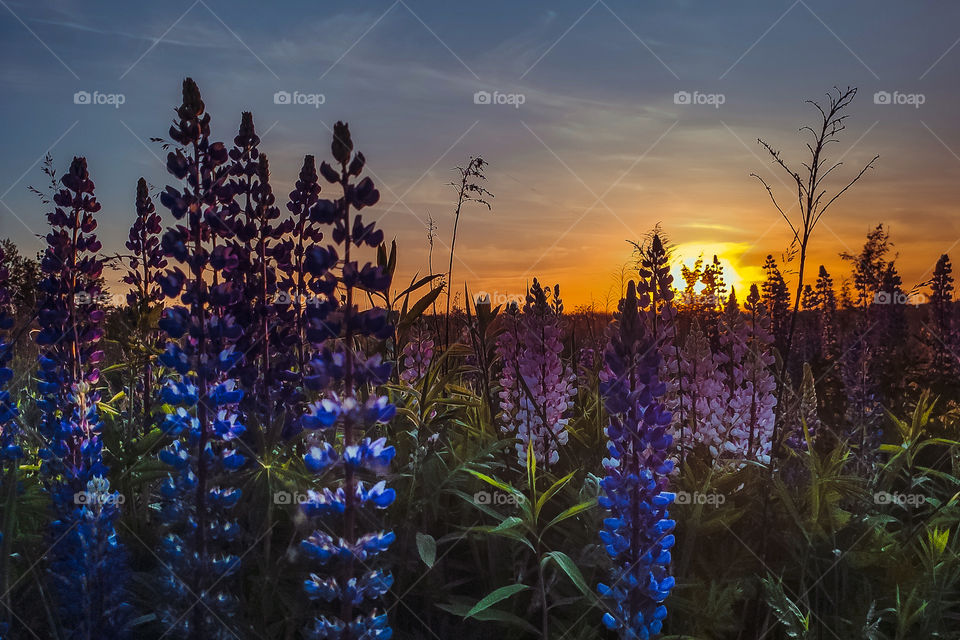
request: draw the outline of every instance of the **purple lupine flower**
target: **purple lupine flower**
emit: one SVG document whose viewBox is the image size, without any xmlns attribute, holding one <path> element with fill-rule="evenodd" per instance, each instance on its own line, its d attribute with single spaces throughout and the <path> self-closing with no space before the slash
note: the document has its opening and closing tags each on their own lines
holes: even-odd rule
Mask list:
<svg viewBox="0 0 960 640">
<path fill-rule="evenodd" d="M 435 343 L 432 335 L 423 327 L 413 329 L 402 351 L 400 379 L 408 384 L 413 384 L 424 377 L 429 369 L 433 359 Z"/>
<path fill-rule="evenodd" d="M 609 458 L 603 460 L 607 474 L 601 482 L 604 493 L 598 503 L 610 512 L 599 534 L 613 563 L 609 584 L 598 584 L 598 591 L 609 607 L 602 619 L 607 629 L 616 630 L 621 639 L 652 638 L 660 632 L 667 612 L 663 603 L 674 586 L 674 578 L 669 574 L 675 522 L 669 519 L 668 508 L 675 496 L 667 490 L 667 477 L 673 470 L 673 462 L 668 459 L 672 443 L 670 431 L 671 416 L 661 399 L 667 389 L 658 376 L 660 361 L 656 324 L 656 309 L 651 315 L 643 312 L 635 283 L 631 281 L 610 331 L 610 340 L 604 355 L 605 366 L 601 388 L 610 420 L 607 429 Z M 656 283 L 640 281 L 640 297 L 653 307 L 649 295 L 659 290 Z"/>
<path fill-rule="evenodd" d="M 532 448 L 539 465 L 554 465 L 559 458 L 559 447 L 568 443 L 568 434 L 566 428 L 569 418 L 564 416 L 572 406 L 576 390 L 576 376 L 570 367 L 561 358 L 563 347 L 562 303 L 559 297 L 559 287 L 555 287 L 552 298 L 549 291 L 535 279 L 528 292 L 522 312 L 510 308 L 506 316 L 507 328 L 498 338 L 497 350 L 503 364 L 500 383 L 502 430 L 519 438 L 516 448 L 521 465 L 526 462 L 528 446 Z"/>
<path fill-rule="evenodd" d="M 307 343 L 306 331 L 308 324 L 307 313 L 311 309 L 329 306 L 327 299 L 336 285 L 336 280 L 329 272 L 329 267 L 336 262 L 337 256 L 326 252 L 319 244 L 323 237 L 322 226 L 310 213 L 318 202 L 321 191 L 314 156 L 306 155 L 295 186 L 290 193 L 287 208 L 292 214 L 293 226 L 291 233 L 277 244 L 276 250 L 278 269 L 282 275 L 278 284 L 279 290 L 278 296 L 283 296 L 285 304 L 279 311 L 285 321 L 293 326 L 294 354 L 296 358 L 293 368 L 296 380 L 302 385 L 302 379 L 310 358 L 305 347 Z M 307 264 L 310 249 L 311 269 Z"/>
<path fill-rule="evenodd" d="M 144 307 L 162 302 L 164 295 L 157 281 L 157 274 L 168 265 L 160 244 L 161 218 L 149 195 L 146 180 L 142 177 L 138 180 L 136 196 L 136 210 L 137 216 L 130 230 L 125 246 L 132 252 L 127 262 L 128 269 L 122 280 L 133 288 L 127 295 L 127 303 L 133 307 Z"/>
<path fill-rule="evenodd" d="M 41 298 L 38 315 L 40 330 L 35 336 L 41 352 L 39 360 L 40 430 L 45 442 L 39 451 L 43 484 L 52 497 L 55 516 L 50 534 L 56 542 L 51 552 L 50 567 L 61 616 L 71 637 L 128 637 L 131 608 L 124 601 L 127 572 L 125 551 L 116 538 L 117 492 L 110 492 L 102 457 L 101 422 L 97 412 L 100 351 L 104 313 L 99 304 L 101 296 L 99 285 L 104 262 L 99 253 L 101 245 L 95 234 L 97 224 L 94 214 L 100 210 L 84 158 L 74 158 L 68 172 L 61 179 L 62 186 L 53 198 L 55 210 L 47 215 L 51 228 L 40 267 L 45 276 L 40 284 Z"/>
<path fill-rule="evenodd" d="M 142 177 L 138 180 L 136 196 L 136 218 L 130 230 L 125 246 L 131 253 L 126 259 L 126 273 L 121 281 L 132 286 L 126 297 L 128 304 L 141 322 L 141 329 L 146 335 L 142 336 L 151 349 L 159 346 L 155 329 L 142 326 L 149 317 L 150 310 L 163 302 L 164 294 L 157 277 L 168 264 L 160 243 L 161 219 L 149 195 L 146 180 Z M 152 420 L 151 411 L 154 376 L 152 354 L 147 353 L 144 358 L 139 385 L 141 400 L 141 427 L 144 434 L 150 430 Z"/>
<path fill-rule="evenodd" d="M 393 368 L 376 353 L 368 355 L 356 345 L 362 341 L 375 346 L 394 334 L 386 310 L 374 306 L 361 311 L 358 303 L 360 291 L 381 294 L 389 290 L 391 275 L 367 261 L 361 268 L 355 253 L 362 247 L 380 247 L 384 232 L 362 222 L 360 214 L 352 212 L 375 204 L 380 196 L 369 177 L 354 183 L 352 179 L 363 172 L 365 160 L 361 153 L 354 153 L 348 125 L 337 122 L 331 149 L 338 168 L 322 162 L 319 173 L 331 184 L 339 184 L 343 195 L 335 201 L 317 200 L 310 208 L 311 222 L 333 226 L 330 236 L 337 246 L 307 246 L 302 265 L 309 273 L 311 286 L 327 299 L 307 309 L 305 338 L 319 350 L 305 371 L 304 382 L 310 389 L 322 392 L 319 400 L 310 405 L 300 424 L 310 431 L 305 466 L 336 484 L 309 493 L 310 499 L 302 506 L 306 516 L 322 518 L 323 524 L 301 543 L 301 550 L 317 570 L 310 572 L 304 583 L 305 594 L 318 605 L 312 625 L 305 630 L 307 638 L 349 640 L 387 640 L 393 634 L 379 601 L 392 585 L 392 575 L 370 565 L 374 558 L 386 551 L 396 536 L 391 532 L 359 530 L 360 519 L 374 515 L 369 511 L 386 508 L 395 500 L 395 491 L 378 478 L 387 471 L 396 451 L 384 439 L 369 435 L 394 416 L 396 408 L 374 388 L 387 382 Z M 339 255 L 344 256 L 339 273 L 334 271 Z M 302 207 L 304 194 L 297 193 L 297 207 Z M 311 194 L 317 192 L 308 185 L 299 185 Z"/>
<path fill-rule="evenodd" d="M 244 331 L 231 314 L 243 292 L 238 288 L 240 261 L 232 251 L 231 197 L 216 186 L 229 156 L 224 144 L 210 141 L 210 120 L 196 84 L 188 77 L 183 84 L 183 103 L 177 110 L 179 120 L 169 130 L 178 147 L 167 155 L 168 172 L 184 181 L 182 187 L 167 186 L 160 199 L 181 224 L 167 230 L 161 242 L 165 253 L 175 264 L 160 277 L 166 296 L 180 303 L 168 306 L 160 323 L 169 340 L 160 361 L 173 371 L 162 397 L 174 410 L 162 423 L 174 440 L 160 457 L 172 470 L 162 487 L 164 534 L 161 551 L 171 570 L 163 578 L 164 603 L 159 608 L 162 620 L 182 636 L 196 639 L 232 636 L 225 624 L 236 612 L 236 598 L 231 594 L 229 576 L 236 573 L 240 559 L 230 551 L 240 530 L 230 513 L 241 492 L 227 487 L 227 476 L 245 461 L 237 443 L 244 429 L 237 410 L 243 396 L 232 375 L 242 357 L 235 347 Z"/>
</svg>

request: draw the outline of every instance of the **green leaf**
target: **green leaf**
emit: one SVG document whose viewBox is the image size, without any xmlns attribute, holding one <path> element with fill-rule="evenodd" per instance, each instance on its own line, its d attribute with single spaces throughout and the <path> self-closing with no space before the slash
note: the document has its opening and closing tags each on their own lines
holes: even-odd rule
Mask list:
<svg viewBox="0 0 960 640">
<path fill-rule="evenodd" d="M 537 499 L 534 513 L 536 518 L 539 518 L 539 514 L 546 502 L 565 486 L 575 474 L 574 470 L 554 483 Z"/>
<path fill-rule="evenodd" d="M 416 543 L 420 557 L 428 567 L 432 568 L 436 560 L 436 542 L 434 538 L 428 534 L 418 532 L 416 535 Z"/>
<path fill-rule="evenodd" d="M 520 617 L 510 613 L 496 609 L 490 608 L 475 615 L 473 618 L 478 621 L 492 621 L 507 624 L 524 630 L 532 634 L 539 634 L 539 631 L 528 622 Z M 453 598 L 454 602 L 448 603 L 436 604 L 437 607 L 452 614 L 465 618 L 470 608 L 469 601 L 463 602 L 464 598 Z"/>
<path fill-rule="evenodd" d="M 570 507 L 559 514 L 543 527 L 544 532 L 551 527 L 563 521 L 586 511 L 595 506 L 597 502 L 595 498 L 591 500 L 579 503 Z"/>
<path fill-rule="evenodd" d="M 519 592 L 530 589 L 529 586 L 522 584 L 515 584 L 502 587 L 495 590 L 482 599 L 470 609 L 465 618 L 469 618 L 499 602 L 509 598 Z"/>
<path fill-rule="evenodd" d="M 415 320 L 438 298 L 442 290 L 442 287 L 437 287 L 426 294 L 416 302 L 410 310 L 405 313 L 399 323 L 398 330 L 402 330 L 412 325 Z"/>
<path fill-rule="evenodd" d="M 592 592 L 581 572 L 572 559 L 563 552 L 553 551 L 546 554 L 541 562 L 541 566 L 552 560 L 563 570 L 577 588 L 585 595 L 590 595 Z"/>
<path fill-rule="evenodd" d="M 502 521 L 502 522 L 490 531 L 495 532 L 499 532 L 505 530 L 510 529 L 520 524 L 523 522 L 521 518 L 514 516 L 510 516 Z"/>
<path fill-rule="evenodd" d="M 511 494 L 519 498 L 524 498 L 523 494 L 518 490 L 514 488 L 510 485 L 485 474 L 468 468 L 466 471 L 494 487 Z"/>
</svg>

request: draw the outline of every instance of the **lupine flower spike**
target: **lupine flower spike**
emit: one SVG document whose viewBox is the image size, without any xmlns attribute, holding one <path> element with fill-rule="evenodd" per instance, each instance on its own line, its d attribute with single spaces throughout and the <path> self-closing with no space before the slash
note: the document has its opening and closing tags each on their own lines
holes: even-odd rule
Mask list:
<svg viewBox="0 0 960 640">
<path fill-rule="evenodd" d="M 374 389 L 387 382 L 393 367 L 378 355 L 368 356 L 355 345 L 366 340 L 374 344 L 394 334 L 384 309 L 373 307 L 361 311 L 357 305 L 359 291 L 386 292 L 390 285 L 390 275 L 369 261 L 361 267 L 354 255 L 362 247 L 379 247 L 384 233 L 351 212 L 375 204 L 380 196 L 369 177 L 355 184 L 351 180 L 362 173 L 365 161 L 362 153 L 355 153 L 347 124 L 336 123 L 332 151 L 339 168 L 322 162 L 319 173 L 330 183 L 340 185 L 343 196 L 335 201 L 319 199 L 310 210 L 312 221 L 333 226 L 331 237 L 338 247 L 313 245 L 307 252 L 306 261 L 314 282 L 336 284 L 344 302 L 338 309 L 335 296 L 309 316 L 308 337 L 321 350 L 310 364 L 307 386 L 322 393 L 303 418 L 302 425 L 311 432 L 305 462 L 308 470 L 338 480 L 321 491 L 311 491 L 303 508 L 307 517 L 318 518 L 321 524 L 300 546 L 314 568 L 303 584 L 308 597 L 320 604 L 312 625 L 305 630 L 308 638 L 336 640 L 387 640 L 393 635 L 385 612 L 376 605 L 393 584 L 393 576 L 375 566 L 377 556 L 385 552 L 396 537 L 391 531 L 361 531 L 358 526 L 371 509 L 385 509 L 395 500 L 395 492 L 378 477 L 386 473 L 395 454 L 394 448 L 370 433 L 391 419 L 397 409 Z M 339 254 L 344 256 L 339 274 L 332 271 Z M 325 285 L 320 290 L 333 294 Z"/>
<path fill-rule="evenodd" d="M 552 291 L 535 280 L 528 291 L 522 313 L 516 308 L 509 309 L 506 315 L 507 329 L 498 337 L 497 352 L 503 364 L 500 382 L 502 431 L 515 435 L 519 440 L 516 446 L 519 462 L 524 466 L 527 456 L 527 448 L 532 446 L 538 465 L 549 466 L 559 461 L 559 448 L 567 443 L 568 410 L 573 407 L 573 399 L 576 393 L 576 376 L 571 367 L 562 360 L 562 306 L 557 285 Z"/>
<path fill-rule="evenodd" d="M 40 450 L 42 479 L 52 498 L 56 518 L 51 524 L 52 549 L 49 563 L 62 622 L 70 638 L 127 638 L 130 608 L 125 602 L 126 556 L 114 529 L 120 501 L 117 492 L 110 492 L 102 457 L 101 422 L 97 413 L 99 370 L 97 366 L 104 354 L 97 345 L 103 334 L 99 282 L 103 268 L 94 214 L 100 210 L 84 158 L 74 158 L 68 173 L 61 178 L 62 187 L 54 196 L 55 210 L 47 215 L 52 228 L 40 267 L 45 275 L 40 285 L 42 297 L 38 318 L 41 330 L 35 336 L 40 349 L 39 385 L 40 430 L 45 442 Z"/>
<path fill-rule="evenodd" d="M 169 134 L 180 146 L 166 158 L 169 173 L 185 182 L 180 189 L 168 185 L 160 200 L 182 224 L 167 230 L 162 241 L 164 252 L 176 265 L 164 272 L 159 280 L 166 296 L 181 303 L 168 306 L 160 323 L 169 340 L 160 361 L 174 372 L 161 393 L 161 400 L 171 408 L 161 427 L 174 440 L 159 456 L 172 472 L 161 488 L 165 529 L 161 550 L 171 571 L 164 571 L 165 600 L 160 608 L 162 619 L 181 637 L 201 639 L 235 636 L 226 625 L 236 612 L 236 598 L 231 594 L 229 577 L 237 571 L 240 559 L 230 552 L 239 527 L 229 514 L 240 498 L 240 490 L 226 486 L 227 475 L 245 463 L 238 440 L 245 430 L 237 410 L 243 395 L 231 375 L 240 358 L 234 348 L 243 331 L 227 310 L 235 304 L 238 296 L 232 271 L 238 264 L 227 241 L 230 231 L 223 218 L 231 209 L 212 188 L 217 169 L 227 161 L 227 151 L 222 143 L 209 141 L 210 121 L 196 84 L 188 77 L 183 83 L 183 104 L 177 111 L 180 121 L 172 126 Z"/>
<path fill-rule="evenodd" d="M 604 494 L 598 502 L 609 512 L 599 535 L 613 563 L 608 584 L 598 584 L 598 591 L 609 607 L 602 619 L 606 628 L 617 631 L 621 640 L 653 638 L 660 632 L 667 611 L 663 604 L 675 584 L 669 572 L 675 522 L 668 517 L 668 508 L 675 496 L 667 491 L 667 475 L 673 471 L 673 462 L 668 459 L 672 442 L 670 431 L 671 416 L 661 399 L 666 390 L 658 375 L 661 360 L 652 317 L 643 313 L 642 304 L 650 305 L 652 293 L 659 289 L 654 281 L 650 283 L 641 282 L 640 291 L 631 280 L 621 303 L 604 356 L 605 366 L 601 386 L 610 420 L 607 430 L 609 457 L 603 461 L 607 473 L 601 483 Z"/>
</svg>

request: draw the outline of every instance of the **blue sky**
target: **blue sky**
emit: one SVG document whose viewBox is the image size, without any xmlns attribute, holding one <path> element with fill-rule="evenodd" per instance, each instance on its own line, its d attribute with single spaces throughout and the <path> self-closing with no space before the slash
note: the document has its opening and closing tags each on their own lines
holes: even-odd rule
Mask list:
<svg viewBox="0 0 960 640">
<path fill-rule="evenodd" d="M 957 126 L 960 6 L 953 2 L 826 2 L 822 0 L 747 2 L 584 0 L 553 2 L 225 2 L 206 0 L 154 3 L 0 2 L 0 127 L 5 145 L 0 161 L 0 236 L 10 236 L 29 251 L 40 248 L 44 208 L 26 188 L 45 184 L 38 163 L 49 149 L 61 171 L 73 155 L 87 155 L 102 205 L 101 235 L 108 250 L 120 250 L 130 221 L 136 180 L 141 175 L 158 188 L 166 183 L 162 150 L 148 138 L 166 136 L 183 76 L 192 75 L 201 87 L 218 139 L 232 140 L 242 110 L 251 110 L 271 161 L 276 193 L 287 194 L 305 152 L 327 157 L 332 123 L 346 119 L 381 189 L 382 226 L 400 245 L 402 278 L 427 270 L 426 220 L 432 215 L 439 227 L 434 263 L 445 264 L 452 219 L 451 167 L 478 153 L 488 160 L 494 211 L 468 210 L 462 222 L 454 283 L 492 292 L 517 293 L 533 277 L 561 283 L 572 302 L 603 301 L 630 251 L 625 239 L 637 239 L 658 221 L 688 259 L 700 248 L 720 252 L 745 280 L 754 277 L 764 255 L 783 251 L 788 234 L 752 172 L 758 172 L 789 198 L 755 140 L 762 136 L 797 161 L 803 148 L 796 129 L 816 115 L 803 100 L 820 97 L 834 85 L 860 87 L 847 129 L 835 151 L 848 175 L 879 153 L 878 167 L 833 209 L 818 232 L 813 258 L 840 272 L 837 253 L 857 247 L 871 225 L 890 223 L 907 285 L 923 279 L 938 257 L 960 238 L 955 212 L 960 173 L 960 130 Z M 522 95 L 522 104 L 474 104 L 477 91 Z M 122 95 L 123 104 L 74 104 L 75 92 Z M 324 96 L 321 105 L 275 103 L 277 91 Z M 676 104 L 676 92 L 722 96 L 722 104 Z M 924 104 L 876 104 L 873 95 L 881 90 L 905 100 Z"/>
</svg>

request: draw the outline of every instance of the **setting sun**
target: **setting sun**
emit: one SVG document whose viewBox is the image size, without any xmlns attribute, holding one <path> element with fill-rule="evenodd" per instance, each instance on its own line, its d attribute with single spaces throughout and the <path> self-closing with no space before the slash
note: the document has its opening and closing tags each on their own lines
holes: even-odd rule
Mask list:
<svg viewBox="0 0 960 640">
<path fill-rule="evenodd" d="M 744 243 L 723 242 L 705 243 L 692 242 L 679 244 L 673 248 L 671 259 L 671 274 L 674 279 L 674 286 L 678 289 L 683 289 L 682 266 L 693 268 L 698 258 L 702 257 L 704 265 L 710 263 L 716 254 L 723 269 L 723 277 L 727 287 L 740 292 L 763 279 L 761 268 L 740 264 L 739 259 L 750 247 Z M 696 291 L 702 291 L 704 284 L 696 285 Z M 737 295 L 741 298 L 746 292 Z"/>
</svg>

